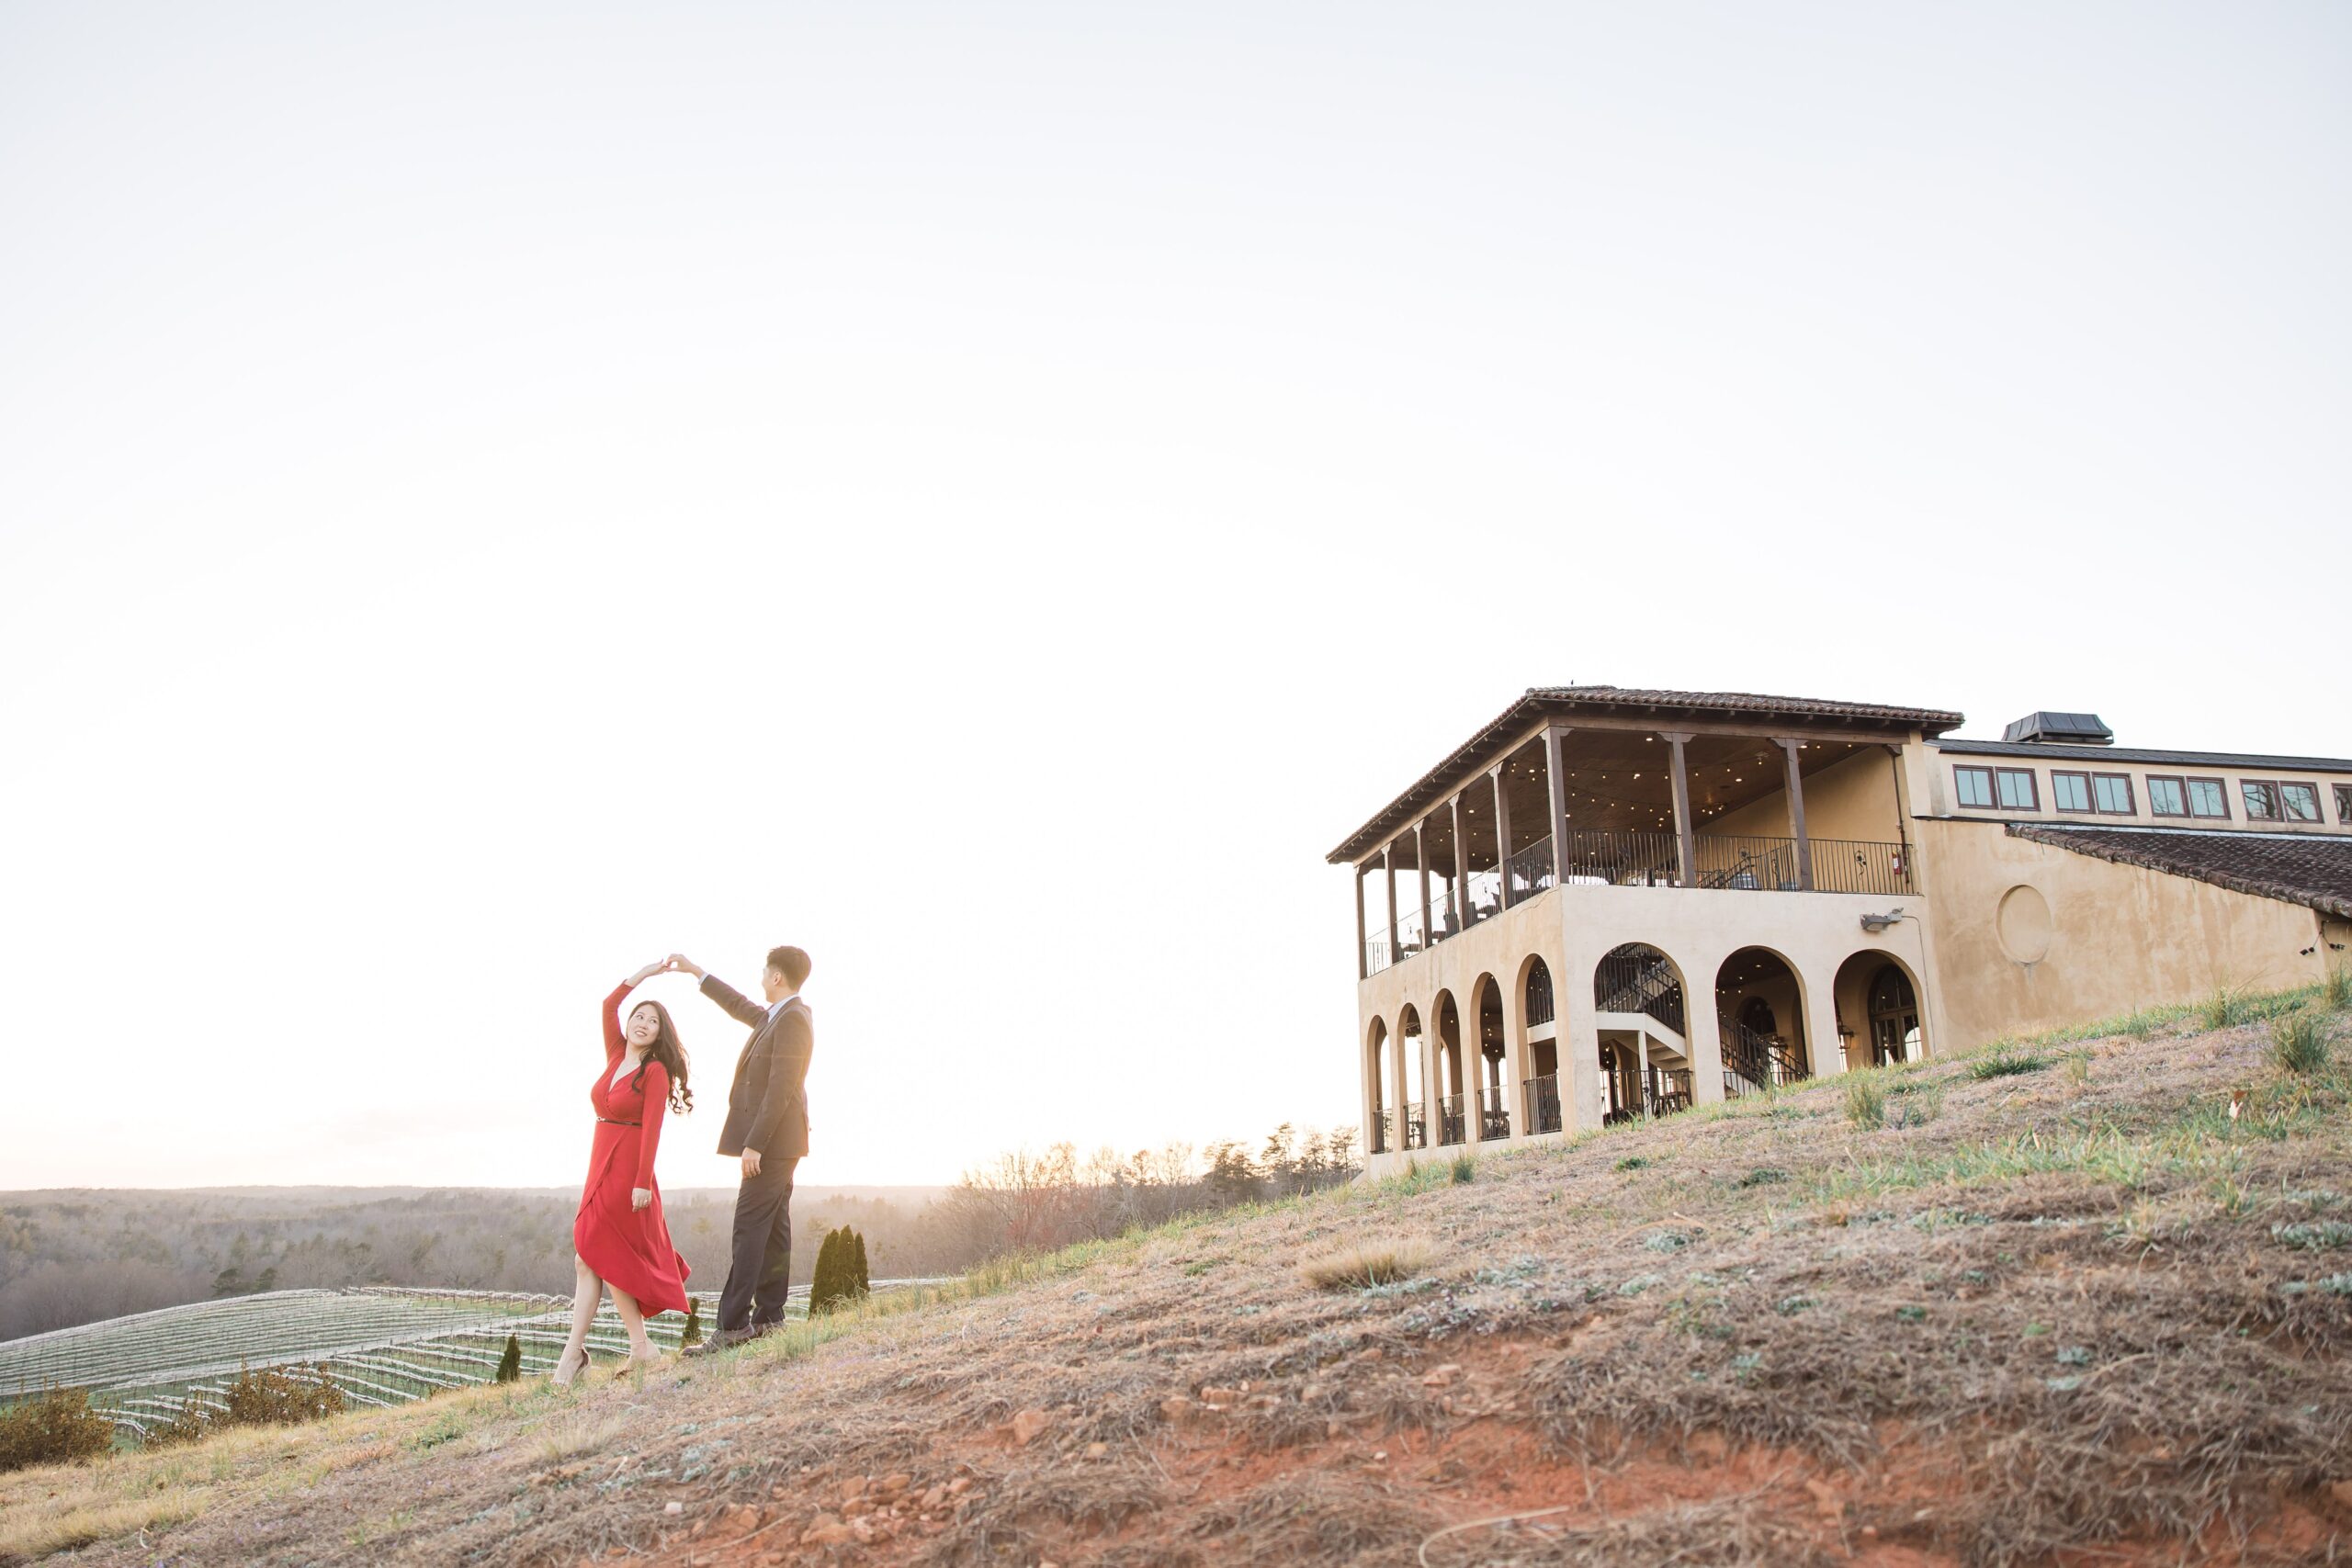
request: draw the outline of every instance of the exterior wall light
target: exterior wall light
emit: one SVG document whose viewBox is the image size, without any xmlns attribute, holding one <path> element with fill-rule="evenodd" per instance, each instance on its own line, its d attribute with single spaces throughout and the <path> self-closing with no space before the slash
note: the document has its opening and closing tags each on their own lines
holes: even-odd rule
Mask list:
<svg viewBox="0 0 2352 1568">
<path fill-rule="evenodd" d="M 1860 927 L 1867 933 L 1877 934 L 1906 917 L 1901 907 L 1897 907 L 1885 914 L 1865 913 L 1860 917 Z"/>
</svg>

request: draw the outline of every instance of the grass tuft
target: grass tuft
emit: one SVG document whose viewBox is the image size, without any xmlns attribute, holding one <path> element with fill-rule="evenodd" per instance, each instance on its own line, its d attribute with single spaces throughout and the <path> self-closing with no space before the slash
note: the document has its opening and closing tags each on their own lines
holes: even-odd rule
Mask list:
<svg viewBox="0 0 2352 1568">
<path fill-rule="evenodd" d="M 1882 1087 L 1871 1077 L 1857 1075 L 1852 1077 L 1846 1089 L 1844 1106 L 1846 1117 L 1855 1126 L 1868 1130 L 1883 1127 L 1885 1123 L 1885 1095 Z"/>
<path fill-rule="evenodd" d="M 1986 1055 L 1969 1062 L 1966 1072 L 1976 1081 L 1987 1081 L 2003 1077 L 2022 1075 L 2045 1070 L 2050 1065 L 2049 1059 L 2019 1051 L 2005 1042 Z"/>
<path fill-rule="evenodd" d="M 2227 986 L 2218 986 L 2198 1005 L 2198 1018 L 2204 1029 L 2216 1030 L 2233 1026 L 2247 1021 L 2249 1015 L 2244 992 L 2239 988 Z"/>
<path fill-rule="evenodd" d="M 1367 1239 L 1340 1247 L 1304 1260 L 1299 1266 L 1302 1278 L 1319 1290 L 1340 1290 L 1396 1283 L 1426 1271 L 1433 1253 L 1427 1243 L 1415 1239 L 1393 1238 L 1385 1240 Z"/>
<path fill-rule="evenodd" d="M 2270 1031 L 2270 1057 L 2282 1072 L 2301 1077 L 2314 1076 L 2325 1070 L 2330 1059 L 2330 1038 L 2325 1015 L 2315 1010 L 2305 1009 L 2272 1020 Z"/>
<path fill-rule="evenodd" d="M 2352 1007 L 2352 965 L 2335 964 L 2330 965 L 2321 991 L 2320 1004 L 2329 1010 L 2342 1010 Z"/>
<path fill-rule="evenodd" d="M 1457 1155 L 1451 1163 L 1450 1177 L 1452 1184 L 1458 1185 L 1470 1183 L 1476 1179 L 1476 1171 L 1475 1159 L 1465 1152 Z"/>
</svg>

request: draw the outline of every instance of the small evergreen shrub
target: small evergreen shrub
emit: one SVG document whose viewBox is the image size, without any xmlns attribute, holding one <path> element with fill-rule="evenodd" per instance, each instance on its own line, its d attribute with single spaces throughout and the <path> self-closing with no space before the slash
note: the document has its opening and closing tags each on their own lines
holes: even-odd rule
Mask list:
<svg viewBox="0 0 2352 1568">
<path fill-rule="evenodd" d="M 831 1312 L 842 1303 L 868 1294 L 869 1281 L 863 1237 L 845 1224 L 827 1234 L 821 1242 L 812 1275 L 809 1301 L 810 1316 Z"/>
<path fill-rule="evenodd" d="M 495 1372 L 494 1382 L 503 1384 L 519 1382 L 521 1375 L 522 1349 L 517 1334 L 510 1333 Z"/>
<path fill-rule="evenodd" d="M 109 1420 L 89 1407 L 87 1391 L 80 1388 L 47 1388 L 0 1411 L 0 1473 L 39 1464 L 63 1462 L 97 1456 L 112 1448 L 114 1427 Z"/>
<path fill-rule="evenodd" d="M 681 1348 L 700 1344 L 704 1337 L 704 1331 L 699 1314 L 699 1299 L 690 1296 L 688 1316 L 681 1336 Z"/>
</svg>

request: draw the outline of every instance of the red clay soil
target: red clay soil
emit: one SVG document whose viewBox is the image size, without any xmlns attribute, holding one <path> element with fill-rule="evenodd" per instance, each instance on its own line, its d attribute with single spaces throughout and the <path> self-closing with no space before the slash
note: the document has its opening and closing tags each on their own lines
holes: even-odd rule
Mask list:
<svg viewBox="0 0 2352 1568">
<path fill-rule="evenodd" d="M 1223 1429 L 1228 1414 L 1202 1409 L 1127 1455 L 1080 1453 L 1067 1461 L 1077 1468 L 1141 1461 L 1158 1473 L 1161 1495 L 1181 1498 L 1115 1528 L 1086 1534 L 1038 1518 L 1023 1544 L 1001 1560 L 1033 1568 L 1219 1561 L 1240 1509 L 1286 1485 L 1405 1501 L 1431 1523 L 1395 1561 L 1446 1568 L 1561 1562 L 1847 1563 L 1870 1568 L 1961 1568 L 1969 1556 L 1938 1544 L 1938 1520 L 1961 1500 L 1967 1454 L 1963 1441 L 1918 1442 L 1896 1422 L 1878 1424 L 1875 1463 L 1844 1470 L 1787 1449 L 1729 1443 L 1721 1432 L 1699 1431 L 1679 1445 L 1628 1442 L 1610 1461 L 1577 1461 L 1542 1438 L 1520 1396 L 1537 1345 L 1488 1340 L 1419 1373 L 1451 1423 L 1442 1436 L 1416 1427 L 1357 1436 L 1333 1422 L 1326 1437 L 1272 1451 Z M 771 1568 L 793 1563 L 933 1563 L 955 1518 L 987 1498 L 984 1480 L 1029 1446 L 1010 1425 L 959 1439 L 945 1430 L 926 1458 L 893 1476 L 861 1476 L 819 1465 L 763 1505 L 739 1506 L 694 1528 L 688 1540 L 650 1555 L 618 1548 L 582 1564 L 630 1561 L 689 1568 Z M 2124 1538 L 2050 1556 L 2053 1568 L 2113 1568 L 2189 1562 L 2242 1565 L 2346 1561 L 2352 1538 L 2352 1483 L 2278 1496 L 2270 1517 L 2238 1533 L 2218 1525 L 2195 1542 Z M 1250 1561 L 1283 1561 L 1279 1519 L 1274 1531 Z M 927 1511 L 922 1499 L 961 1480 L 967 1484 Z M 1349 1542 L 1297 1543 L 1306 1557 Z"/>
</svg>

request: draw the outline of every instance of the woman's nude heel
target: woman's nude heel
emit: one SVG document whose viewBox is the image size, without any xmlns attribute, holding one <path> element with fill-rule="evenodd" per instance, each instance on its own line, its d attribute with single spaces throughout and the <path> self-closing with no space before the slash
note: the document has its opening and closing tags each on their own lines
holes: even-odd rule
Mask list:
<svg viewBox="0 0 2352 1568">
<path fill-rule="evenodd" d="M 557 1387 L 572 1387 L 582 1372 L 585 1371 L 589 1358 L 583 1348 L 576 1352 L 568 1347 L 560 1356 L 550 1375 L 551 1381 Z M 567 1374 L 567 1365 L 574 1354 L 578 1354 L 579 1361 Z"/>
<path fill-rule="evenodd" d="M 657 1371 L 667 1359 L 656 1348 L 645 1353 L 633 1352 L 628 1359 L 629 1369 L 635 1372 L 647 1372 Z"/>
</svg>

